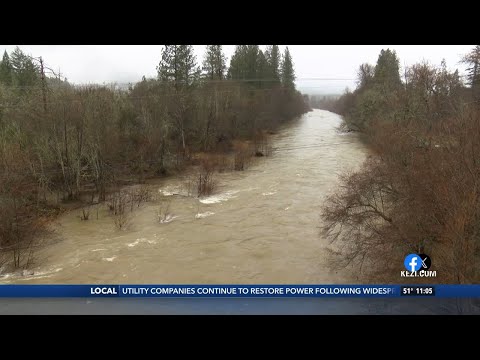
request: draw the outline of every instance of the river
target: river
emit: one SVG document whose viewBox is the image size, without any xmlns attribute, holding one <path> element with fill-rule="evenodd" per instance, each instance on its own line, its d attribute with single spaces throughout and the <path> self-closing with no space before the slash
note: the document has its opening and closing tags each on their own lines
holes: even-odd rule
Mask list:
<svg viewBox="0 0 480 360">
<path fill-rule="evenodd" d="M 159 197 L 170 201 L 170 216 L 167 222 L 160 223 L 156 212 L 159 207 L 157 202 L 148 203 L 134 211 L 130 227 L 124 231 L 116 229 L 106 209 L 100 210 L 98 220 L 93 213 L 88 221 L 80 221 L 80 211 L 72 211 L 59 218 L 55 227 L 56 241 L 37 252 L 33 276 L 9 275 L 0 280 L 5 283 L 119 283 L 128 284 L 141 283 L 240 284 L 323 283 L 352 283 L 355 279 L 347 272 L 330 272 L 326 259 L 327 240 L 320 235 L 320 211 L 325 197 L 333 191 L 338 184 L 338 174 L 361 166 L 367 151 L 354 133 L 343 134 L 335 131 L 341 120 L 338 115 L 322 110 L 313 110 L 282 129 L 271 138 L 274 149 L 272 156 L 256 159 L 254 164 L 244 171 L 221 173 L 216 176 L 218 187 L 214 195 L 201 199 L 176 195 L 182 192 L 182 178 L 168 178 L 149 185 Z"/>
</svg>

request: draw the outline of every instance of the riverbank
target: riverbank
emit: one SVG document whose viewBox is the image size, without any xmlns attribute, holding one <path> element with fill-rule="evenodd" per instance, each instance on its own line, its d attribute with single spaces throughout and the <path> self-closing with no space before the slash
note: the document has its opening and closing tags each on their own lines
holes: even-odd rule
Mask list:
<svg viewBox="0 0 480 360">
<path fill-rule="evenodd" d="M 133 211 L 144 202 L 159 203 L 158 194 L 152 189 L 158 184 L 165 182 L 177 182 L 181 183 L 176 192 L 163 194 L 167 196 L 176 195 L 201 199 L 213 195 L 217 192 L 216 174 L 228 172 L 244 171 L 261 158 L 272 156 L 272 149 L 270 143 L 270 138 L 277 131 L 266 130 L 261 132 L 252 140 L 234 140 L 220 152 L 204 152 L 190 153 L 180 158 L 177 153 L 176 160 L 170 162 L 171 166 L 160 174 L 154 168 L 145 168 L 141 175 L 129 172 L 116 175 L 115 184 L 105 188 L 103 192 L 104 200 L 100 199 L 100 195 L 96 190 L 93 183 L 86 183 L 75 199 L 61 199 L 64 194 L 44 192 L 37 205 L 43 225 L 41 233 L 33 233 L 28 240 L 14 246 L 12 255 L 7 247 L 0 249 L 0 278 L 14 277 L 19 278 L 37 275 L 33 269 L 39 265 L 35 253 L 43 247 L 55 244 L 58 240 L 55 233 L 59 216 L 73 214 L 80 220 L 86 222 L 94 219 L 98 220 L 100 216 L 109 217 L 117 230 L 126 230 Z M 161 222 L 168 222 L 172 220 L 166 210 L 161 205 L 157 213 Z M 299 118 L 293 118 L 283 126 L 291 124 Z M 17 262 L 23 261 L 22 265 L 18 266 Z M 204 217 L 204 213 L 197 216 Z M 15 262 L 11 260 L 13 254 Z M 215 201 L 210 199 L 205 202 Z"/>
<path fill-rule="evenodd" d="M 55 235 L 59 240 L 40 250 L 34 276 L 2 279 L 3 282 L 18 283 L 257 283 L 343 283 L 355 281 L 351 274 L 331 271 L 326 261 L 329 244 L 319 234 L 318 206 L 336 185 L 338 173 L 360 166 L 366 152 L 354 134 L 338 134 L 335 129 L 341 119 L 337 115 L 323 111 L 313 111 L 279 130 L 277 134 L 271 135 L 271 144 L 274 151 L 271 157 L 258 157 L 251 166 L 242 171 L 217 173 L 218 187 L 214 194 L 199 198 L 181 193 L 189 176 L 188 172 L 177 177 L 149 180 L 148 185 L 157 199 L 134 210 L 130 228 L 123 230 L 116 229 L 107 208 L 99 208 L 99 217 L 93 216 L 89 221 L 81 221 L 78 212 L 69 212 L 59 218 L 55 227 Z M 169 217 L 163 222 L 159 221 L 158 210 L 169 203 Z"/>
</svg>

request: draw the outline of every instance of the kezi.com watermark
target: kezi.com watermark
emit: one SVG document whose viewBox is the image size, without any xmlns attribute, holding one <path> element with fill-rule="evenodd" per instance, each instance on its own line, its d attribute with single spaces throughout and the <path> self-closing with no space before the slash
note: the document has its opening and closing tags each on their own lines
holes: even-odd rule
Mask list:
<svg viewBox="0 0 480 360">
<path fill-rule="evenodd" d="M 406 256 L 404 261 L 404 265 L 407 270 L 405 271 L 401 271 L 401 277 L 436 277 L 438 272 L 430 270 L 429 269 L 432 263 L 431 259 L 428 255 L 424 254 L 410 254 Z"/>
</svg>

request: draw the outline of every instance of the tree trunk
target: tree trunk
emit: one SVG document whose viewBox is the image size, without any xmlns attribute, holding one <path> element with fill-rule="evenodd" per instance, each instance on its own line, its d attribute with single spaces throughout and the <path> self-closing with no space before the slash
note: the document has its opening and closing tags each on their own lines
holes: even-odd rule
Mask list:
<svg viewBox="0 0 480 360">
<path fill-rule="evenodd" d="M 182 123 L 181 132 L 182 138 L 183 154 L 183 158 L 187 157 L 186 156 L 186 149 L 185 138 L 184 131 L 183 120 L 182 118 Z"/>
</svg>

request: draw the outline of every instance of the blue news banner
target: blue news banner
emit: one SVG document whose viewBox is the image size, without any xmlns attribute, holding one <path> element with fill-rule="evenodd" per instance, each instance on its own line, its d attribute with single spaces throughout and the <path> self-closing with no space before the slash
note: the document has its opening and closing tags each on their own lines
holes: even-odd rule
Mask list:
<svg viewBox="0 0 480 360">
<path fill-rule="evenodd" d="M 65 298 L 80 297 L 84 298 L 101 297 L 180 298 L 283 298 L 308 297 L 312 298 L 337 297 L 359 297 L 363 298 L 370 297 L 440 297 L 444 298 L 453 297 L 480 297 L 480 285 L 17 285 L 8 284 L 0 286 L 0 297 L 21 298 L 30 298 L 34 297 L 45 298 Z"/>
</svg>

